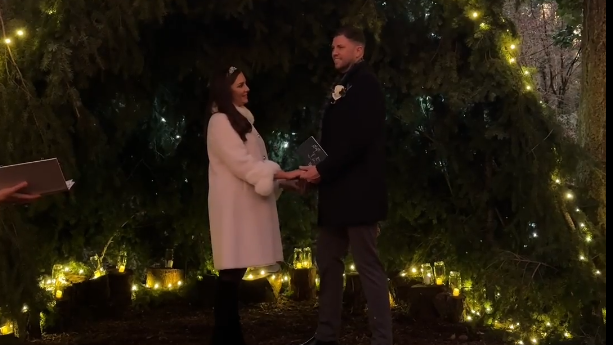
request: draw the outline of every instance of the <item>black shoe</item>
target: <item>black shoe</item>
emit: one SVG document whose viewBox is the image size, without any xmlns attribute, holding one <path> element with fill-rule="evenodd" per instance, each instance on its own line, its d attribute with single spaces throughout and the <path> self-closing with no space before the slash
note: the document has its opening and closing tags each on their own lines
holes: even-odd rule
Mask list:
<svg viewBox="0 0 613 345">
<path fill-rule="evenodd" d="M 326 342 L 318 340 L 314 337 L 313 337 L 306 342 L 300 345 L 339 345 L 339 343 L 335 341 L 328 341 Z"/>
</svg>

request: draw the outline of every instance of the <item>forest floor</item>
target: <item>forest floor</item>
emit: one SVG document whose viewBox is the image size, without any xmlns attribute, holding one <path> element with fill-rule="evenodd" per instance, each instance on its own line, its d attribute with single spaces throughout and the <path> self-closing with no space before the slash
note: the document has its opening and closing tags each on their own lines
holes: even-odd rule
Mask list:
<svg viewBox="0 0 613 345">
<path fill-rule="evenodd" d="M 189 345 L 207 345 L 212 330 L 213 320 L 212 310 L 197 310 L 186 306 L 176 305 L 159 309 L 143 311 L 131 311 L 119 320 L 97 322 L 85 326 L 77 333 L 45 335 L 43 340 L 33 341 L 39 345 L 160 345 L 164 344 Z M 282 302 L 273 304 L 245 307 L 241 312 L 247 344 L 256 345 L 296 345 L 308 339 L 313 334 L 317 318 L 317 307 L 312 303 Z M 486 334 L 472 330 L 461 324 L 425 324 L 417 323 L 400 310 L 395 310 L 394 315 L 395 345 L 450 345 L 454 344 L 477 345 L 502 345 L 501 340 L 489 340 L 485 338 Z M 366 316 L 344 316 L 341 345 L 369 345 L 369 334 Z"/>
</svg>

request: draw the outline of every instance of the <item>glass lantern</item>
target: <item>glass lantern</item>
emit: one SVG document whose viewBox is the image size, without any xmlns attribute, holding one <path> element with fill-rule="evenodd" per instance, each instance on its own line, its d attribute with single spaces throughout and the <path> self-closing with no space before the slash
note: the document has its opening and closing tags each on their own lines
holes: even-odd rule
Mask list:
<svg viewBox="0 0 613 345">
<path fill-rule="evenodd" d="M 445 277 L 445 265 L 443 261 L 439 261 L 434 263 L 434 274 L 436 281 L 436 285 L 444 285 Z"/>
<path fill-rule="evenodd" d="M 165 259 L 165 268 L 173 268 L 174 254 L 174 250 L 171 248 L 167 249 L 166 248 Z"/>
<path fill-rule="evenodd" d="M 454 297 L 458 297 L 460 295 L 461 287 L 461 277 L 460 272 L 456 271 L 450 271 L 449 274 L 449 287 L 452 291 L 452 293 Z"/>
<path fill-rule="evenodd" d="M 312 261 L 312 254 L 311 249 L 312 248 L 308 247 L 304 249 L 303 256 L 303 268 L 311 268 L 313 264 Z"/>
<path fill-rule="evenodd" d="M 124 273 L 126 267 L 127 261 L 127 253 L 125 249 L 121 249 L 123 250 L 120 250 L 117 262 L 117 266 L 118 270 L 120 273 Z"/>
<path fill-rule="evenodd" d="M 424 285 L 432 285 L 433 279 L 433 273 L 432 266 L 428 263 L 421 265 L 421 271 Z"/>
<path fill-rule="evenodd" d="M 294 252 L 293 261 L 293 265 L 295 269 L 301 269 L 303 265 L 303 250 L 300 248 L 295 248 Z"/>
</svg>

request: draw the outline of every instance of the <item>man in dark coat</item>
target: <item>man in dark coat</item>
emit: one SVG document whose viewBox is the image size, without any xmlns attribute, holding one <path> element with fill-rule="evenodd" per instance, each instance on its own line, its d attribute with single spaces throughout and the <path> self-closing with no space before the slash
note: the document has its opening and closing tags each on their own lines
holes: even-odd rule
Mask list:
<svg viewBox="0 0 613 345">
<path fill-rule="evenodd" d="M 365 40 L 362 31 L 351 28 L 340 29 L 332 42 L 332 56 L 336 70 L 344 74 L 341 80 L 335 87 L 323 113 L 321 144 L 328 157 L 315 166 L 303 167 L 302 179 L 317 185 L 319 191 L 318 208 L 318 218 L 319 232 L 316 257 L 320 276 L 319 322 L 315 337 L 303 345 L 336 345 L 341 325 L 344 261 L 350 246 L 367 301 L 373 345 L 392 345 L 392 326 L 387 277 L 378 256 L 376 241 L 378 233 L 378 222 L 385 219 L 387 212 L 387 190 L 385 180 L 385 101 L 381 86 L 375 75 L 363 60 Z"/>
</svg>

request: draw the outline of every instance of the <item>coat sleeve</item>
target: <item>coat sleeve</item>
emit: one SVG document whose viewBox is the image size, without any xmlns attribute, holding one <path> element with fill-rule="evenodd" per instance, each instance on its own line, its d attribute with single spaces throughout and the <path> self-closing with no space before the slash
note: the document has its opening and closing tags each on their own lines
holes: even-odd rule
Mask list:
<svg viewBox="0 0 613 345">
<path fill-rule="evenodd" d="M 344 134 L 347 140 L 343 140 L 339 147 L 334 154 L 329 156 L 323 161 L 317 165 L 317 169 L 323 181 L 333 179 L 341 175 L 344 169 L 348 169 L 362 156 L 385 129 L 385 103 L 383 92 L 379 83 L 374 75 L 368 74 L 346 92 L 351 93 L 351 99 L 339 100 L 352 102 L 349 110 L 351 118 L 347 124 L 347 133 Z"/>
<path fill-rule="evenodd" d="M 248 151 L 244 143 L 232 127 L 226 115 L 221 113 L 217 113 L 212 116 L 209 122 L 207 132 L 207 148 L 209 155 L 218 159 L 238 178 L 254 186 L 257 193 L 263 196 L 270 196 L 275 190 L 275 186 L 274 175 L 281 170 L 280 166 L 273 161 L 256 159 Z"/>
</svg>

